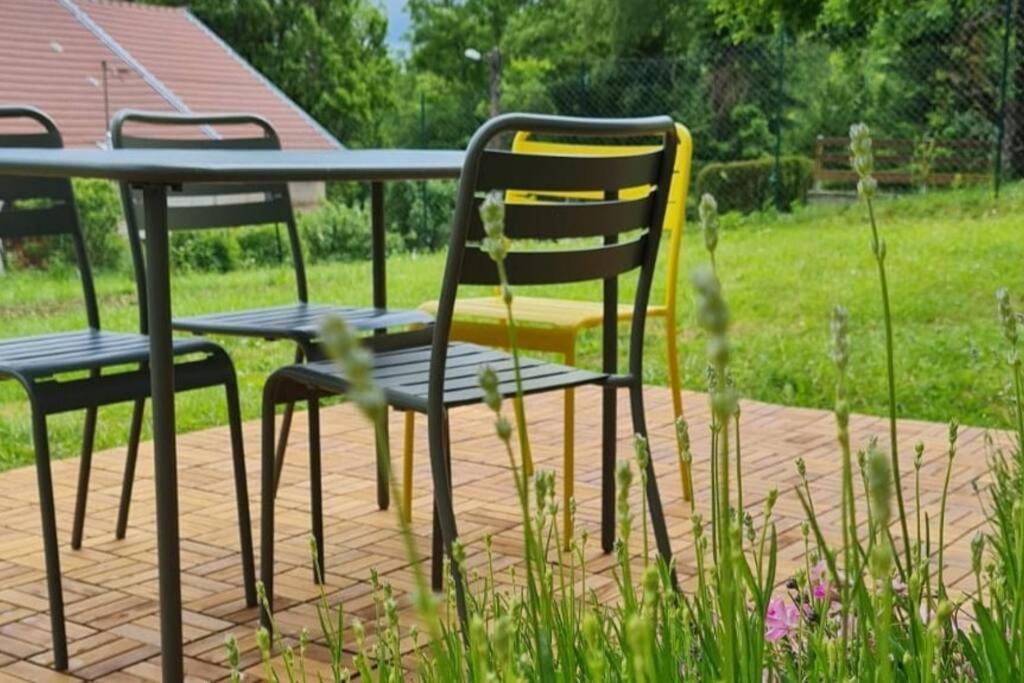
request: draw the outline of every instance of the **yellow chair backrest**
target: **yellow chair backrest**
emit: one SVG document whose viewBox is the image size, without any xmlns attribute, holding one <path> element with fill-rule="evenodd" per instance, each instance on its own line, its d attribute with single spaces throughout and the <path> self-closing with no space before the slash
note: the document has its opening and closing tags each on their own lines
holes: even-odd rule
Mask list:
<svg viewBox="0 0 1024 683">
<path fill-rule="evenodd" d="M 670 234 L 669 257 L 667 268 L 668 286 L 666 292 L 668 306 L 674 308 L 679 256 L 685 220 L 685 210 L 688 194 L 692 157 L 692 138 L 688 129 L 677 122 L 676 129 L 679 140 L 664 222 L 664 230 Z M 511 151 L 526 153 L 613 155 L 628 153 L 644 153 L 655 149 L 650 146 L 593 145 L 544 141 L 533 139 L 527 132 L 519 132 L 514 138 Z M 648 186 L 624 189 L 619 196 L 625 199 L 644 197 L 650 190 Z M 509 191 L 506 200 L 510 203 L 524 203 L 536 200 L 529 193 Z M 590 192 L 568 193 L 564 196 L 601 199 L 601 194 Z"/>
</svg>

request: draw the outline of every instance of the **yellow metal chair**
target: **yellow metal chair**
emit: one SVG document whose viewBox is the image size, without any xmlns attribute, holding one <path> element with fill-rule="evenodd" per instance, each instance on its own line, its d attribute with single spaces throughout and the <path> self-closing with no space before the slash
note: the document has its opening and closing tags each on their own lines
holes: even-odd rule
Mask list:
<svg viewBox="0 0 1024 683">
<path fill-rule="evenodd" d="M 516 320 L 518 346 L 524 349 L 561 354 L 566 365 L 575 365 L 576 340 L 581 331 L 602 326 L 604 306 L 599 302 L 521 296 L 516 294 L 512 309 Z M 667 363 L 675 417 L 682 416 L 681 387 L 675 331 L 678 271 L 692 158 L 692 139 L 688 129 L 677 123 L 679 142 L 664 227 L 669 237 L 666 294 L 663 304 L 649 306 L 648 316 L 664 318 L 666 330 Z M 508 347 L 505 306 L 499 295 L 489 297 L 467 298 L 456 300 L 451 338 L 496 347 Z M 574 389 L 567 389 L 564 398 L 564 538 L 571 538 L 572 529 L 568 502 L 574 492 Z M 574 154 L 587 155 L 622 154 L 625 150 L 641 152 L 643 147 L 630 148 L 558 143 L 532 139 L 521 132 L 513 140 L 513 151 L 540 154 Z M 403 472 L 404 511 L 408 516 L 411 506 L 414 423 L 414 413 L 406 412 Z M 689 465 L 680 461 L 683 495 L 686 500 L 692 499 L 692 484 Z M 509 191 L 506 197 L 507 204 L 537 201 L 533 195 Z M 620 192 L 622 198 L 645 197 L 649 191 L 646 186 Z M 618 321 L 627 321 L 632 318 L 633 306 L 624 304 L 619 306 Z M 420 307 L 433 314 L 438 303 L 429 301 Z M 528 461 L 525 465 L 528 472 L 533 468 Z"/>
</svg>

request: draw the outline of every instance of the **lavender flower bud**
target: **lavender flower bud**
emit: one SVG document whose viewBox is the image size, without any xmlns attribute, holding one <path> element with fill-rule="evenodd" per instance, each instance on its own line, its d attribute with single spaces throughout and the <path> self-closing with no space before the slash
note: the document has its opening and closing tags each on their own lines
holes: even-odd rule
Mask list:
<svg viewBox="0 0 1024 683">
<path fill-rule="evenodd" d="M 874 197 L 877 192 L 877 182 L 873 176 L 868 175 L 861 178 L 858 182 L 857 187 L 859 195 L 869 199 Z"/>
<path fill-rule="evenodd" d="M 843 306 L 838 304 L 833 307 L 830 327 L 832 336 L 831 357 L 837 369 L 841 373 L 845 372 L 849 358 L 848 319 L 848 310 Z"/>
<path fill-rule="evenodd" d="M 698 314 L 698 321 L 702 328 L 712 335 L 721 335 L 726 332 L 729 324 L 729 312 L 722 295 L 721 286 L 713 271 L 707 265 L 699 268 L 693 273 L 692 282 L 697 294 Z"/>
<path fill-rule="evenodd" d="M 877 190 L 877 183 L 873 177 L 873 158 L 872 143 L 869 128 L 861 123 L 852 125 L 849 132 L 851 157 L 850 161 L 852 169 L 859 175 L 858 191 L 861 196 L 869 199 L 874 196 Z"/>
<path fill-rule="evenodd" d="M 716 249 L 718 241 L 719 225 L 718 209 L 717 202 L 711 194 L 706 193 L 702 195 L 698 208 L 699 215 L 706 248 L 709 253 L 713 254 Z"/>
<path fill-rule="evenodd" d="M 484 394 L 484 399 L 486 404 L 493 412 L 497 413 L 500 411 L 502 399 L 498 390 L 498 378 L 496 373 L 490 365 L 484 365 L 479 369 L 477 377 L 479 385 Z"/>
<path fill-rule="evenodd" d="M 506 442 L 510 440 L 512 433 L 512 426 L 508 419 L 501 415 L 499 415 L 495 421 L 495 429 L 497 434 L 502 441 Z"/>
<path fill-rule="evenodd" d="M 481 205 L 479 210 L 485 233 L 485 237 L 481 244 L 481 248 L 496 262 L 502 262 L 508 254 L 508 241 L 504 234 L 505 208 L 501 192 L 494 191 L 489 193 Z"/>
<path fill-rule="evenodd" d="M 873 516 L 880 529 L 885 529 L 889 524 L 891 512 L 890 508 L 893 489 L 893 481 L 891 467 L 888 456 L 879 449 L 873 442 L 868 449 L 866 461 L 866 470 L 868 486 L 869 502 Z"/>
<path fill-rule="evenodd" d="M 971 546 L 972 570 L 976 573 L 980 573 L 982 561 L 985 539 L 984 535 L 981 531 L 977 531 L 972 539 Z"/>
<path fill-rule="evenodd" d="M 499 237 L 503 235 L 504 228 L 505 208 L 502 193 L 498 191 L 491 191 L 486 196 L 480 206 L 479 211 L 487 236 L 492 237 Z"/>
<path fill-rule="evenodd" d="M 1004 335 L 1011 344 L 1016 345 L 1018 339 L 1017 326 L 1017 322 L 1008 290 L 1005 288 L 999 288 L 996 293 L 999 317 L 1003 327 Z"/>
<path fill-rule="evenodd" d="M 233 634 L 229 633 L 225 638 L 225 648 L 227 651 L 228 662 L 231 673 L 231 679 L 233 683 L 241 682 L 240 661 L 240 653 L 237 641 Z"/>
<path fill-rule="evenodd" d="M 691 444 L 688 429 L 688 422 L 680 415 L 675 422 L 677 444 L 681 461 L 685 463 L 692 462 Z"/>
<path fill-rule="evenodd" d="M 383 392 L 372 377 L 373 369 L 373 354 L 359 345 L 355 336 L 345 320 L 337 316 L 329 316 L 324 321 L 321 328 L 321 339 L 329 355 L 337 361 L 346 375 L 349 383 L 348 396 L 365 415 L 372 419 L 376 419 L 386 406 L 386 399 Z"/>
<path fill-rule="evenodd" d="M 863 123 L 852 124 L 849 130 L 851 159 L 851 165 L 860 177 L 870 175 L 873 170 L 873 146 L 869 128 Z"/>
<path fill-rule="evenodd" d="M 634 449 L 638 465 L 641 472 L 645 472 L 650 458 L 650 454 L 648 441 L 642 434 L 634 434 Z"/>
<path fill-rule="evenodd" d="M 256 639 L 258 648 L 264 655 L 269 656 L 271 649 L 271 637 L 269 631 L 264 627 L 260 627 L 256 633 Z"/>
</svg>

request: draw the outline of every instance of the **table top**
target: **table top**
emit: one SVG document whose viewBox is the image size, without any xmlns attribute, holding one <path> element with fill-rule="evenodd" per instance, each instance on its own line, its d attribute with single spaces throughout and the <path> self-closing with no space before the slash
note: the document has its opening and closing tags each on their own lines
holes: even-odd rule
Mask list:
<svg viewBox="0 0 1024 683">
<path fill-rule="evenodd" d="M 0 175 L 104 178 L 116 181 L 144 184 L 175 184 L 186 182 L 318 181 L 323 180 L 373 181 L 459 178 L 465 154 L 460 150 L 380 149 L 340 150 L 221 150 L 121 149 L 111 150 L 20 148 L 0 148 Z"/>
</svg>

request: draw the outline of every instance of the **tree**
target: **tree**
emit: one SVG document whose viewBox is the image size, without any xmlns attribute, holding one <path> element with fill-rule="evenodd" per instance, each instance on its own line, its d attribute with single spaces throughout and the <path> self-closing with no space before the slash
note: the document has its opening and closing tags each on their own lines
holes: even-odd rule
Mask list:
<svg viewBox="0 0 1024 683">
<path fill-rule="evenodd" d="M 388 52 L 386 42 L 387 19 L 380 9 L 367 0 L 157 0 L 146 0 L 154 4 L 186 6 L 234 49 L 346 145 L 359 146 L 381 144 L 381 115 L 392 108 L 397 67 Z"/>
</svg>

